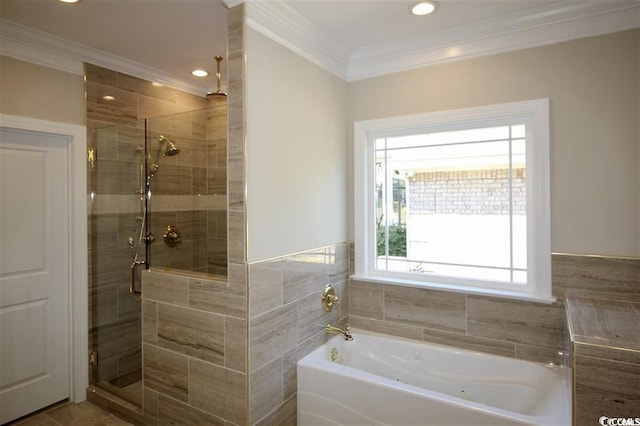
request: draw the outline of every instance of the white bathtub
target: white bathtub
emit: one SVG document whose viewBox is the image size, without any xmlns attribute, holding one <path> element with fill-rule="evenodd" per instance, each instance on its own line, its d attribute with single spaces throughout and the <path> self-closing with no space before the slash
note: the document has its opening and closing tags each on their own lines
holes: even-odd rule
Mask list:
<svg viewBox="0 0 640 426">
<path fill-rule="evenodd" d="M 450 347 L 413 341 L 360 330 L 351 330 L 355 340 L 348 342 L 338 335 L 299 361 L 297 368 L 298 392 L 298 425 L 318 425 L 542 425 L 571 425 L 571 368 L 552 366 L 510 358 L 468 351 Z"/>
</svg>

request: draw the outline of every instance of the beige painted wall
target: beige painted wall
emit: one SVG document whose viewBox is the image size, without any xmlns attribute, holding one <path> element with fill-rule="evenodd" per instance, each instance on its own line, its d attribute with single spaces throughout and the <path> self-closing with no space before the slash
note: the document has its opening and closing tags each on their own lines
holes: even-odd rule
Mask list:
<svg viewBox="0 0 640 426">
<path fill-rule="evenodd" d="M 248 29 L 246 36 L 246 104 L 248 169 L 247 184 L 248 258 L 250 262 L 347 241 L 347 152 L 346 103 L 347 83 L 252 29 Z"/>
<path fill-rule="evenodd" d="M 348 89 L 350 141 L 354 121 L 549 97 L 551 108 L 552 250 L 557 252 L 590 253 L 635 256 L 640 255 L 639 223 L 640 169 L 639 89 L 640 81 L 640 29 L 623 32 L 414 70 L 350 83 Z M 350 147 L 350 162 L 354 150 Z"/>
<path fill-rule="evenodd" d="M 84 125 L 84 84 L 82 75 L 76 75 L 32 64 L 4 56 L 0 56 L 0 113 L 73 124 Z"/>
</svg>

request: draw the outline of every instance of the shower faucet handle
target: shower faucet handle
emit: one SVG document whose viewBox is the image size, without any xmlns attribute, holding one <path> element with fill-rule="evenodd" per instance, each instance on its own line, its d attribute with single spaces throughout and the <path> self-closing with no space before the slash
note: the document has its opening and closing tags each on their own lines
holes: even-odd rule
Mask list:
<svg viewBox="0 0 640 426">
<path fill-rule="evenodd" d="M 163 235 L 164 241 L 167 246 L 172 248 L 177 246 L 178 244 L 182 244 L 180 233 L 176 225 L 168 225 L 164 234 Z"/>
<path fill-rule="evenodd" d="M 335 292 L 331 284 L 327 284 L 324 288 L 322 294 L 322 302 L 323 308 L 325 312 L 331 312 L 334 306 L 339 304 L 339 298 L 335 294 Z"/>
</svg>

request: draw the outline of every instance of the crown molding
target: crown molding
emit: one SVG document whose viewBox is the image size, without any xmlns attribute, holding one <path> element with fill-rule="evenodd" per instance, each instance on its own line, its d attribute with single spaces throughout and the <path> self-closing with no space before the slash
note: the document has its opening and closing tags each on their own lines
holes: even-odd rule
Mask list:
<svg viewBox="0 0 640 426">
<path fill-rule="evenodd" d="M 306 18 L 281 1 L 257 0 L 220 0 L 229 6 L 245 3 L 247 7 L 246 18 L 247 25 L 346 81 L 352 81 L 455 61 L 562 42 L 640 27 L 640 2 L 636 0 L 627 0 L 616 2 L 573 2 L 560 6 L 555 2 L 454 27 L 358 48 L 349 49 L 331 37 Z"/>
<path fill-rule="evenodd" d="M 444 30 L 353 49 L 349 60 L 347 82 L 449 62 L 568 41 L 580 38 L 605 34 L 640 27 L 640 2 L 636 0 L 627 0 L 622 2 L 596 2 L 572 3 L 559 8 L 557 3 L 547 4 L 523 11 L 486 19 Z"/>
<path fill-rule="evenodd" d="M 449 62 L 545 45 L 640 27 L 640 0 L 628 0 L 616 2 L 572 2 L 559 8 L 556 2 L 455 27 L 350 50 L 282 1 L 256 0 L 219 0 L 228 8 L 246 3 L 246 23 L 250 27 L 346 81 L 352 81 Z M 83 61 L 201 96 L 211 89 L 130 60 L 0 18 L 0 54 L 77 75 L 83 75 Z"/>
<path fill-rule="evenodd" d="M 76 75 L 83 75 L 83 65 L 81 60 L 60 54 L 62 42 L 47 34 L 15 23 L 5 19 L 0 19 L 0 53 L 1 55 Z M 43 42 L 48 42 L 48 45 L 43 45 Z"/>
<path fill-rule="evenodd" d="M 337 41 L 332 39 L 329 35 L 303 16 L 284 3 L 265 0 L 252 0 L 244 2 L 246 6 L 246 22 L 248 26 L 286 47 L 313 63 L 323 68 L 344 80 L 347 80 L 347 66 L 349 59 L 349 49 Z"/>
<path fill-rule="evenodd" d="M 84 75 L 84 62 L 89 63 L 143 79 L 158 82 L 166 86 L 201 96 L 212 88 L 195 85 L 171 74 L 161 72 L 157 69 L 78 43 L 4 19 L 0 19 L 0 54 L 6 56 L 43 66 L 78 75 Z"/>
</svg>

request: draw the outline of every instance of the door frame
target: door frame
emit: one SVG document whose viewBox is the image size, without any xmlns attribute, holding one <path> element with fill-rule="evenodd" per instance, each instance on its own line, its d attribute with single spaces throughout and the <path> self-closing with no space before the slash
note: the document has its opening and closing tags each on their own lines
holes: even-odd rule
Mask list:
<svg viewBox="0 0 640 426">
<path fill-rule="evenodd" d="M 88 385 L 88 292 L 87 193 L 87 131 L 85 126 L 11 115 L 0 113 L 0 127 L 19 130 L 53 134 L 66 139 L 68 143 L 68 157 L 69 207 L 69 253 L 68 253 L 70 277 L 69 300 L 69 322 L 70 352 L 69 368 L 70 400 L 76 403 L 86 400 L 86 393 Z"/>
</svg>

